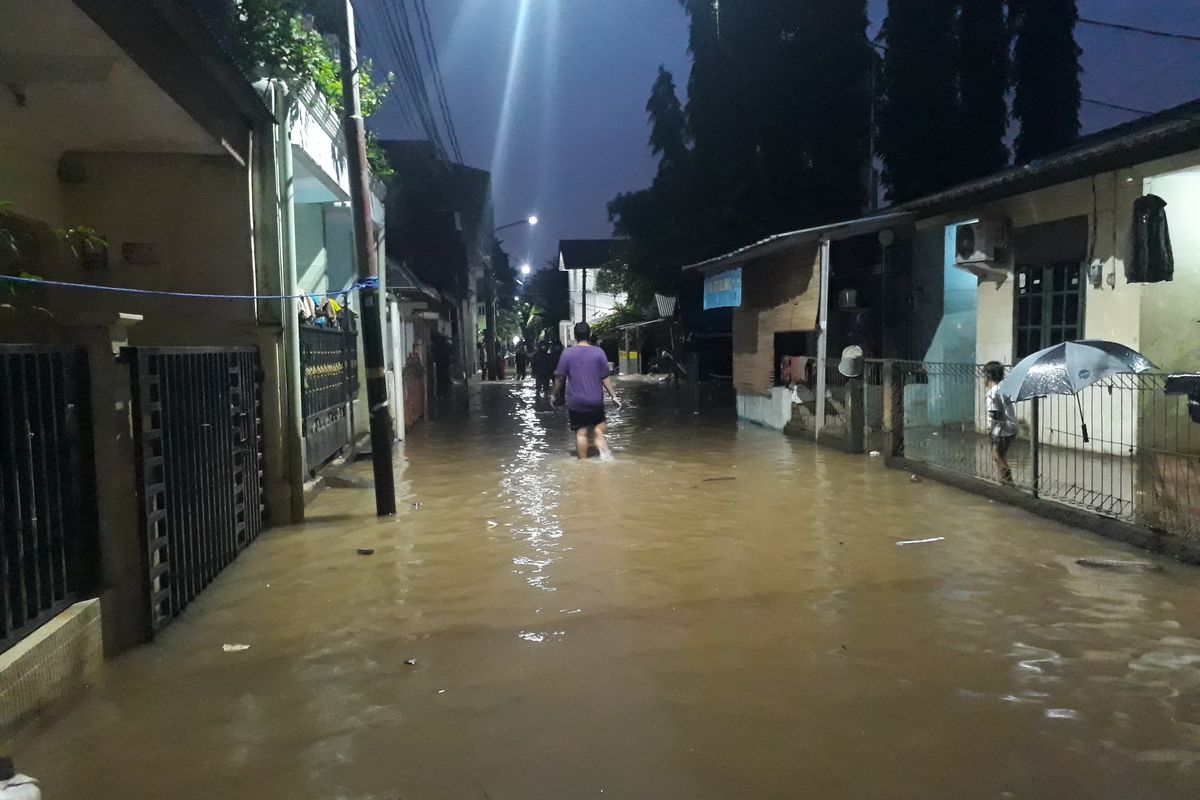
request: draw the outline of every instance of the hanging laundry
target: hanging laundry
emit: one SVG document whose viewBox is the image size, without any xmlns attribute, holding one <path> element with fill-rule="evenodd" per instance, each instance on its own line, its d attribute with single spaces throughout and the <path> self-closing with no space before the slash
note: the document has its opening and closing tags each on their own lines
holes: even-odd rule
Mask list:
<svg viewBox="0 0 1200 800">
<path fill-rule="evenodd" d="M 1126 278 L 1131 283 L 1153 283 L 1173 280 L 1174 262 L 1166 212 L 1167 202 L 1160 197 L 1150 194 L 1134 200 L 1133 208 L 1132 253 L 1126 267 Z"/>
</svg>

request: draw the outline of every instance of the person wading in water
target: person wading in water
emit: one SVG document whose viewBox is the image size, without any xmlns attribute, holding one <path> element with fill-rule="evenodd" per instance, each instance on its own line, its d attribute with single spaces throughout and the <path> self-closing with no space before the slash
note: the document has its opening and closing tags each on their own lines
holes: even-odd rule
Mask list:
<svg viewBox="0 0 1200 800">
<path fill-rule="evenodd" d="M 568 418 L 571 429 L 575 432 L 578 457 L 582 460 L 588 458 L 589 436 L 594 432 L 596 446 L 603 461 L 612 458 L 606 439 L 606 418 L 604 404 L 604 391 L 610 396 L 618 410 L 623 406 L 615 394 L 606 355 L 603 350 L 590 344 L 591 330 L 587 322 L 580 322 L 573 328 L 577 345 L 564 351 L 555 372 L 556 377 L 552 405 L 566 381 Z"/>
</svg>

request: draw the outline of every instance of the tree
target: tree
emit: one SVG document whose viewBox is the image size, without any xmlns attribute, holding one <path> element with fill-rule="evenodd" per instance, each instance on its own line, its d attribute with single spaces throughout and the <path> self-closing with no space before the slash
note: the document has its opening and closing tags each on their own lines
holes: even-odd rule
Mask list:
<svg viewBox="0 0 1200 800">
<path fill-rule="evenodd" d="M 673 75 L 661 64 L 646 107 L 651 124 L 650 145 L 653 154 L 660 157 L 659 170 L 670 169 L 681 164 L 689 155 L 687 147 L 687 120 L 678 97 Z"/>
<path fill-rule="evenodd" d="M 570 318 L 570 302 L 566 274 L 558 270 L 556 261 L 549 261 L 547 267 L 534 272 L 526 279 L 524 296 L 536 310 L 539 321 L 533 327 L 556 329 L 559 321 Z"/>
<path fill-rule="evenodd" d="M 961 0 L 961 11 L 959 20 L 960 92 L 959 120 L 954 132 L 954 140 L 959 150 L 957 180 L 963 181 L 981 177 L 1004 168 L 1009 164 L 1009 151 L 1006 142 L 1008 119 L 1007 93 L 1009 82 L 1009 55 L 1011 38 L 1003 0 Z"/>
<path fill-rule="evenodd" d="M 884 59 L 882 99 L 879 116 L 879 150 L 885 165 L 883 176 L 891 200 L 900 202 L 939 190 L 956 182 L 956 158 L 947 144 L 959 120 L 957 82 L 956 0 L 888 0 L 888 15 L 883 27 L 887 48 Z"/>
<path fill-rule="evenodd" d="M 870 141 L 870 97 L 873 48 L 867 36 L 868 18 L 866 0 L 824 0 L 799 4 L 799 13 L 794 20 L 795 30 L 785 64 L 791 79 L 780 82 L 784 95 L 776 102 L 795 109 L 795 115 L 781 131 L 784 146 L 800 144 L 802 158 L 792 191 L 798 194 L 797 220 L 808 226 L 845 219 L 863 211 L 866 194 Z"/>
<path fill-rule="evenodd" d="M 1076 42 L 1074 32 L 1079 16 L 1076 0 L 1011 0 L 1016 32 L 1014 52 L 1014 88 L 1013 115 L 1020 123 L 1020 132 L 1015 141 L 1016 161 L 1026 163 L 1069 146 L 1080 134 L 1079 112 L 1082 100 L 1080 77 L 1082 51 Z"/>
</svg>

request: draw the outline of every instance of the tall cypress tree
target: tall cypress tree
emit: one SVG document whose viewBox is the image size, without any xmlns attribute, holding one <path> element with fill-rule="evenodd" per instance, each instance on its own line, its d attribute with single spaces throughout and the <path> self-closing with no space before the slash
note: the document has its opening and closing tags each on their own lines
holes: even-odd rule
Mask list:
<svg viewBox="0 0 1200 800">
<path fill-rule="evenodd" d="M 1026 163 L 1066 147 L 1078 137 L 1080 130 L 1079 114 L 1081 105 L 1080 58 L 1082 51 L 1076 42 L 1074 32 L 1079 16 L 1076 0 L 1011 0 L 1010 5 L 1015 15 L 1016 41 L 1014 52 L 1015 91 L 1012 114 L 1020 123 L 1020 132 L 1015 141 L 1016 161 Z"/>
<path fill-rule="evenodd" d="M 986 175 L 1006 167 L 1009 161 L 1009 152 L 1006 142 L 1008 119 L 1007 92 L 1009 81 L 1010 30 L 1006 19 L 1004 0 L 962 0 L 959 21 L 960 63 L 960 102 L 959 121 L 952 138 L 959 150 L 957 180 L 968 180 Z"/>
<path fill-rule="evenodd" d="M 878 148 L 885 165 L 883 177 L 892 201 L 903 201 L 942 189 L 956 182 L 958 167 L 952 142 L 958 120 L 958 52 L 956 32 L 957 0 L 888 0 L 888 15 L 883 28 L 887 48 L 884 60 L 882 101 L 878 119 L 879 139 Z"/>
<path fill-rule="evenodd" d="M 672 73 L 660 64 L 656 81 L 653 85 L 646 109 L 651 124 L 650 143 L 652 153 L 660 157 L 660 172 L 678 165 L 687 157 L 687 121 L 681 104 L 678 98 L 676 87 Z"/>
<path fill-rule="evenodd" d="M 796 93 L 801 111 L 797 142 L 804 147 L 806 171 L 803 192 L 809 202 L 802 214 L 804 224 L 817 224 L 851 217 L 863 210 L 866 194 L 870 148 L 870 97 L 873 48 L 867 36 L 868 17 L 866 0 L 824 0 L 800 3 L 799 27 L 795 39 L 798 61 Z"/>
</svg>

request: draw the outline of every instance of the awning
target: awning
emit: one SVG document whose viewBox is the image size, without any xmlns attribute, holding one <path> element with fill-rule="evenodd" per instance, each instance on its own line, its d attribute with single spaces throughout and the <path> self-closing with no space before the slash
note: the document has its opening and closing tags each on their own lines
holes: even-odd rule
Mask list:
<svg viewBox="0 0 1200 800">
<path fill-rule="evenodd" d="M 441 299 L 441 294 L 436 288 L 423 281 L 399 261 L 389 257 L 386 261 L 387 274 L 386 287 L 388 291 L 412 298 L 420 297 L 436 301 Z"/>
<path fill-rule="evenodd" d="M 774 235 L 758 242 L 743 247 L 721 256 L 684 267 L 683 270 L 697 270 L 706 275 L 713 274 L 755 259 L 800 248 L 822 240 L 835 241 L 880 231 L 912 222 L 913 214 L 906 212 L 891 212 L 882 214 Z"/>
</svg>

